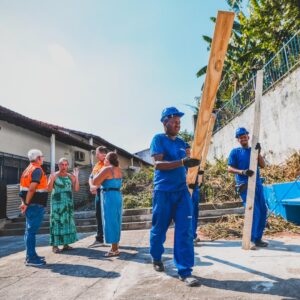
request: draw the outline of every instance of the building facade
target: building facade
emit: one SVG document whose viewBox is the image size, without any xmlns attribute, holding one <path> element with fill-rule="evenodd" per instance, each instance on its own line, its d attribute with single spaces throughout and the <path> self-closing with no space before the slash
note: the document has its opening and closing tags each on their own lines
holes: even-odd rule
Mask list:
<svg viewBox="0 0 300 300">
<path fill-rule="evenodd" d="M 35 148 L 41 150 L 45 156 L 44 169 L 47 174 L 51 173 L 51 169 L 55 169 L 57 161 L 62 157 L 66 157 L 69 161 L 71 168 L 76 167 L 83 167 L 86 171 L 95 161 L 95 149 L 99 146 L 106 146 L 111 151 L 116 151 L 119 156 L 121 169 L 127 169 L 133 167 L 147 166 L 150 164 L 138 157 L 117 146 L 112 144 L 96 135 L 77 131 L 42 122 L 28 118 L 22 115 L 0 106 L 0 180 L 10 184 L 18 183 L 23 170 L 27 167 L 28 163 L 27 153 L 31 149 Z"/>
</svg>

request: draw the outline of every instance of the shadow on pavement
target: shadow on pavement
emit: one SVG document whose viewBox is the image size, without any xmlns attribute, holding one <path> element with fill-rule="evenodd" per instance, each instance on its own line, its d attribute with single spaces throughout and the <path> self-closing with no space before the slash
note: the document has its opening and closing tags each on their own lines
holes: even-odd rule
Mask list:
<svg viewBox="0 0 300 300">
<path fill-rule="evenodd" d="M 99 248 L 93 249 L 94 248 L 90 248 L 74 247 L 73 250 L 63 251 L 58 254 L 59 255 L 67 255 L 80 256 L 85 257 L 89 259 L 97 259 L 97 260 L 105 258 L 104 255 L 107 251 L 103 251 Z"/>
<path fill-rule="evenodd" d="M 44 267 L 42 268 L 49 269 L 53 272 L 63 275 L 64 275 L 76 277 L 93 278 L 115 278 L 120 276 L 121 275 L 117 272 L 111 271 L 107 272 L 103 270 L 93 267 L 84 265 L 74 264 L 70 264 L 57 263 L 53 264 L 48 264 Z"/>
<path fill-rule="evenodd" d="M 269 242 L 269 246 L 265 248 L 260 248 L 262 249 L 274 251 L 282 251 L 300 253 L 300 245 L 294 244 L 286 244 L 280 241 L 272 240 L 266 240 Z M 221 248 L 234 247 L 240 247 L 241 249 L 242 243 L 240 240 L 233 240 L 235 241 L 227 240 L 218 240 L 214 241 L 200 241 L 202 242 L 195 247 L 217 247 Z M 260 249 L 259 247 L 258 250 Z"/>
<path fill-rule="evenodd" d="M 24 236 L 7 236 L 3 237 L 0 237 L 0 258 L 3 257 L 20 252 L 25 250 L 24 240 Z M 50 247 L 49 244 L 49 234 L 44 234 L 40 235 L 36 235 L 36 246 L 39 247 Z M 93 234 L 94 233 L 79 233 L 78 236 L 79 240 L 83 239 Z"/>
<path fill-rule="evenodd" d="M 145 247 L 125 246 L 120 246 L 121 255 L 120 255 L 119 259 L 126 260 L 128 260 L 144 264 L 152 264 L 152 258 L 149 251 L 149 247 Z M 173 249 L 171 248 L 165 248 L 165 250 L 163 256 L 163 261 L 168 258 L 164 257 L 169 255 L 173 256 Z M 122 251 L 125 250 L 134 251 L 134 253 L 126 252 Z"/>
<path fill-rule="evenodd" d="M 273 240 L 269 240 L 270 244 L 269 243 L 269 247 L 265 248 L 267 250 L 282 251 L 291 252 L 300 253 L 300 244 L 286 244 L 280 241 Z"/>
<path fill-rule="evenodd" d="M 201 244 L 197 244 L 196 247 L 202 247 L 200 246 L 211 247 L 218 247 L 222 248 L 233 247 L 241 247 L 241 241 L 239 240 L 225 240 L 227 241 L 219 240 L 212 241 L 208 240 L 204 240 L 199 243 Z"/>
<path fill-rule="evenodd" d="M 197 277 L 200 281 L 202 286 L 205 286 L 216 289 L 228 290 L 238 292 L 243 292 L 249 294 L 263 294 L 273 296 L 279 296 L 286 297 L 282 299 L 296 300 L 299 299 L 299 293 L 300 279 L 293 278 L 287 279 L 281 279 L 277 282 L 263 281 L 252 281 L 230 280 L 220 280 L 208 278 L 203 278 Z"/>
<path fill-rule="evenodd" d="M 260 281 L 220 280 L 204 278 L 200 278 L 202 285 L 210 287 L 241 292 L 252 293 L 257 293 L 277 296 L 292 297 L 287 299 L 295 300 L 299 299 L 300 283 L 300 279 L 295 278 L 283 279 L 273 275 L 253 269 L 234 263 L 214 257 L 206 255 L 205 258 L 220 263 L 230 266 L 234 268 L 263 277 L 269 280 L 267 281 Z"/>
</svg>

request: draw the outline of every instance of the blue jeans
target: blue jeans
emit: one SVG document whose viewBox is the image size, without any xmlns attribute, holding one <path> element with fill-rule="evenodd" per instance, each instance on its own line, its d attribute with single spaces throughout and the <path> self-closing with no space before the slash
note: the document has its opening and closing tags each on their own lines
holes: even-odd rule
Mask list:
<svg viewBox="0 0 300 300">
<path fill-rule="evenodd" d="M 36 235 L 40 227 L 44 217 L 45 209 L 42 205 L 36 204 L 32 204 L 27 207 L 25 214 L 26 218 L 26 226 L 24 238 L 26 250 L 26 259 L 30 259 L 34 258 L 37 254 L 35 250 L 36 242 Z"/>
<path fill-rule="evenodd" d="M 96 213 L 97 229 L 96 240 L 100 242 L 103 242 L 104 239 L 103 234 L 102 214 L 101 209 L 102 211 L 101 204 L 101 196 L 100 191 L 97 191 L 97 193 L 95 197 L 95 209 Z"/>
</svg>

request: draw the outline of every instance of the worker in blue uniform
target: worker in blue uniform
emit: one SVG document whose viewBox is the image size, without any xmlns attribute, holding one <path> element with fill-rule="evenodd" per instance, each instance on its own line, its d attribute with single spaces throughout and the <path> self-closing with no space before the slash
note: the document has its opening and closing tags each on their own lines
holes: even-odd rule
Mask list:
<svg viewBox="0 0 300 300">
<path fill-rule="evenodd" d="M 150 253 L 153 259 L 153 266 L 155 270 L 161 272 L 165 270 L 162 260 L 162 255 L 164 252 L 164 243 L 166 239 L 166 233 L 171 222 L 173 220 L 175 224 L 174 251 L 174 263 L 178 270 L 179 278 L 189 286 L 194 286 L 199 285 L 199 281 L 191 275 L 194 262 L 193 231 L 192 228 L 192 202 L 190 194 L 187 187 L 186 178 L 186 168 L 194 167 L 200 164 L 200 161 L 186 156 L 186 144 L 182 139 L 177 136 L 180 129 L 180 119 L 184 114 L 174 107 L 170 107 L 163 110 L 161 117 L 165 133 L 155 135 L 151 143 L 150 151 L 155 163 L 154 186 L 153 199 L 152 226 L 150 234 Z"/>
<path fill-rule="evenodd" d="M 235 174 L 236 186 L 245 207 L 246 206 L 247 188 L 248 178 L 254 175 L 254 171 L 249 169 L 250 161 L 251 147 L 249 147 L 249 132 L 245 128 L 241 127 L 236 130 L 236 137 L 241 147 L 235 148 L 230 153 L 228 161 L 228 172 Z M 267 211 L 266 203 L 263 192 L 262 181 L 260 177 L 260 168 L 265 168 L 265 163 L 263 158 L 260 153 L 261 147 L 259 143 L 257 143 L 256 148 L 258 151 L 258 160 L 257 175 L 253 219 L 251 238 L 251 249 L 255 250 L 258 247 L 267 247 L 268 243 L 262 240 L 263 233 L 266 225 Z"/>
</svg>

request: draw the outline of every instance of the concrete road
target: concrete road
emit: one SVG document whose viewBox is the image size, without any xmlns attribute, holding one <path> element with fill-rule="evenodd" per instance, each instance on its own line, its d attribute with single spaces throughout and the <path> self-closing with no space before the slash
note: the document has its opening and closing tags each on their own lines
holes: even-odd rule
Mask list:
<svg viewBox="0 0 300 300">
<path fill-rule="evenodd" d="M 81 233 L 79 242 L 73 245 L 77 249 L 60 254 L 53 254 L 48 244 L 49 235 L 38 235 L 38 254 L 46 256 L 48 265 L 41 267 L 25 267 L 24 262 L 24 249 L 22 237 L 0 237 L 0 299 L 6 300 L 15 299 L 52 299 L 126 299 L 130 300 L 139 299 L 246 299 L 300 299 L 300 243 L 299 238 L 293 237 L 278 238 L 270 240 L 270 248 L 256 251 L 242 251 L 240 241 L 227 241 L 203 242 L 195 248 L 196 255 L 194 273 L 201 281 L 201 287 L 188 288 L 182 282 L 178 280 L 172 257 L 173 230 L 169 230 L 164 261 L 167 269 L 166 273 L 157 273 L 152 268 L 149 252 L 149 230 L 129 231 L 122 232 L 121 248 L 122 252 L 120 258 L 105 258 L 104 254 L 109 248 L 105 247 L 90 249 L 86 248 L 94 239 L 93 235 Z"/>
</svg>

